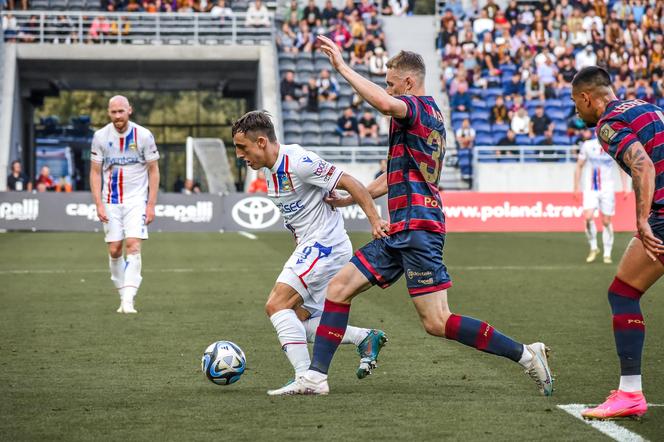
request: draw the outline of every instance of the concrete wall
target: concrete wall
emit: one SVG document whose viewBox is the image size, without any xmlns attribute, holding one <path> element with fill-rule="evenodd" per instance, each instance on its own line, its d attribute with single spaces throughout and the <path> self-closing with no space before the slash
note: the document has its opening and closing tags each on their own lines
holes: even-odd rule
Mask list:
<svg viewBox="0 0 664 442">
<path fill-rule="evenodd" d="M 20 134 L 20 130 L 15 130 L 16 126 L 17 114 L 20 118 L 20 109 L 16 109 L 15 103 L 20 101 L 18 82 L 17 64 L 16 55 L 16 45 L 7 43 L 4 47 L 3 58 L 0 62 L 3 62 L 3 78 L 0 78 L 1 85 L 0 90 L 3 94 L 2 105 L 0 109 L 0 175 L 0 191 L 6 190 L 6 181 L 4 178 L 9 172 L 8 167 L 10 162 L 13 158 L 12 153 L 16 145 L 15 140 Z"/>
<path fill-rule="evenodd" d="M 575 163 L 477 163 L 475 173 L 475 190 L 483 192 L 573 192 Z M 619 168 L 614 166 L 614 177 L 617 184 L 616 191 L 622 190 Z"/>
</svg>

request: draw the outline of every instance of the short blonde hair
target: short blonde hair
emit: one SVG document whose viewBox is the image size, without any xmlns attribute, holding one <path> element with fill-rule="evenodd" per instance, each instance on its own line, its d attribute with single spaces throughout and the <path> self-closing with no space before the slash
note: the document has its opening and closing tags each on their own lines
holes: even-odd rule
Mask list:
<svg viewBox="0 0 664 442">
<path fill-rule="evenodd" d="M 415 74 L 423 81 L 426 74 L 426 68 L 422 56 L 414 52 L 406 51 L 403 50 L 388 60 L 386 67 L 389 69 L 394 69 L 400 71 L 408 71 Z"/>
</svg>

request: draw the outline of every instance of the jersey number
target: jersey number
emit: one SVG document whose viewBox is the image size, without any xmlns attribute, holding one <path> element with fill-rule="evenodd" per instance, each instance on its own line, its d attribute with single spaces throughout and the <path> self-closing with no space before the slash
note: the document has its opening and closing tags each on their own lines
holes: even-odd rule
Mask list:
<svg viewBox="0 0 664 442">
<path fill-rule="evenodd" d="M 429 165 L 425 162 L 420 162 L 419 167 L 420 171 L 427 182 L 437 184 L 440 175 L 442 159 L 444 156 L 445 149 L 444 142 L 440 133 L 436 130 L 432 130 L 427 139 L 427 144 L 431 146 L 436 146 L 437 150 L 433 152 L 432 157 L 435 163 L 435 166 L 433 172 L 429 172 Z"/>
</svg>

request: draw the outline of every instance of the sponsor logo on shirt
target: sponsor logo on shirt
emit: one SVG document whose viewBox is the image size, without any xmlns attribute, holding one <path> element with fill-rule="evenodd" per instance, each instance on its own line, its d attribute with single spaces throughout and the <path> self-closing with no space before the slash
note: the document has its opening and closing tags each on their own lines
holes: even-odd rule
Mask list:
<svg viewBox="0 0 664 442">
<path fill-rule="evenodd" d="M 321 177 L 325 176 L 328 172 L 330 169 L 331 165 L 327 162 L 323 160 L 321 160 L 317 163 L 316 168 L 315 172 L 314 170 L 314 175 Z"/>
<path fill-rule="evenodd" d="M 110 165 L 118 165 L 122 166 L 127 165 L 137 164 L 141 163 L 141 159 L 136 157 L 111 157 L 113 158 L 108 158 L 106 159 L 106 163 Z"/>
<path fill-rule="evenodd" d="M 609 144 L 612 140 L 616 134 L 616 131 L 612 128 L 611 127 L 609 123 L 604 123 L 601 127 L 598 132 L 598 136 L 606 143 Z"/>
</svg>

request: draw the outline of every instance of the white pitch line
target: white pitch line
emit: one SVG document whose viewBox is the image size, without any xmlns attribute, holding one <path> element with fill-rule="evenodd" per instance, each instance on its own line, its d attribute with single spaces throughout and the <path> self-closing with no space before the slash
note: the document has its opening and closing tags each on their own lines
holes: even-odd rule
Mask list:
<svg viewBox="0 0 664 442">
<path fill-rule="evenodd" d="M 578 269 L 578 266 L 452 266 L 450 270 L 481 271 L 493 270 L 508 271 L 513 271 L 517 270 L 526 271 L 552 271 L 561 270 Z M 19 275 L 42 274 L 69 274 L 92 273 L 105 273 L 109 271 L 105 268 L 93 269 L 75 269 L 12 269 L 0 270 L 0 275 Z M 254 272 L 255 269 L 246 268 L 221 267 L 215 268 L 174 268 L 148 269 L 144 268 L 142 272 L 167 273 L 189 273 L 202 272 L 206 273 L 225 272 Z M 281 270 L 281 267 L 273 268 L 262 268 L 261 271 L 276 271 Z M 253 235 L 244 231 L 248 235 Z M 589 268 L 590 266 L 584 268 Z"/>
<path fill-rule="evenodd" d="M 647 439 L 611 421 L 586 420 L 581 416 L 581 412 L 588 407 L 588 405 L 582 404 L 569 404 L 565 405 L 558 405 L 557 407 L 565 411 L 571 415 L 616 441 L 623 442 L 647 442 Z M 658 404 L 649 404 L 649 406 L 661 406 Z"/>
<path fill-rule="evenodd" d="M 257 236 L 251 233 L 244 231 L 239 231 L 238 234 L 242 236 L 252 240 L 256 240 L 257 238 Z"/>
</svg>

